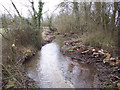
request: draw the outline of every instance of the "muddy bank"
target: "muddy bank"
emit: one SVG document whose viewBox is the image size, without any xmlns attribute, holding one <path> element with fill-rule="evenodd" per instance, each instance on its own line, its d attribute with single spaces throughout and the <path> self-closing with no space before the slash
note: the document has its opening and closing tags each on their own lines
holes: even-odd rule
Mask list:
<svg viewBox="0 0 120 90">
<path fill-rule="evenodd" d="M 2 88 L 8 88 L 6 89 L 13 88 L 33 88 L 37 87 L 36 82 L 27 76 L 25 71 L 22 65 L 24 62 L 29 61 L 30 57 L 31 58 L 36 54 L 37 50 L 33 48 L 30 47 L 28 48 L 23 47 L 21 48 L 16 49 L 16 54 L 15 52 L 14 56 L 15 54 L 14 61 L 10 61 L 12 60 L 8 57 L 7 58 L 7 62 L 4 63 L 3 61 L 2 68 Z"/>
<path fill-rule="evenodd" d="M 23 68 L 23 64 L 29 62 L 30 59 L 34 57 L 39 50 L 35 49 L 37 48 L 31 47 L 17 46 L 13 45 L 13 54 L 12 52 L 14 60 L 15 61 L 11 61 L 11 57 L 7 56 L 9 57 L 5 58 L 8 61 L 3 61 L 3 63 L 2 68 L 3 66 L 2 73 L 2 88 L 8 88 L 6 89 L 13 88 L 38 88 L 38 87 L 35 81 L 29 77 L 28 76 L 25 71 L 24 66 Z M 41 47 L 46 44 L 51 42 L 55 37 L 53 35 L 54 32 L 49 30 L 47 31 L 46 31 L 42 33 L 44 37 L 43 38 L 42 42 L 41 43 Z"/>
<path fill-rule="evenodd" d="M 102 88 L 106 87 L 104 88 L 115 88 L 119 87 L 120 77 L 120 58 L 118 57 L 114 58 L 106 51 L 102 49 L 92 47 L 83 45 L 79 40 L 68 40 L 70 41 L 65 41 L 64 44 L 61 49 L 61 52 L 65 55 L 69 57 L 74 60 L 74 59 L 84 63 L 89 64 L 93 66 L 97 69 L 96 71 L 97 77 L 95 77 L 99 79 L 101 83 L 100 87 Z"/>
</svg>

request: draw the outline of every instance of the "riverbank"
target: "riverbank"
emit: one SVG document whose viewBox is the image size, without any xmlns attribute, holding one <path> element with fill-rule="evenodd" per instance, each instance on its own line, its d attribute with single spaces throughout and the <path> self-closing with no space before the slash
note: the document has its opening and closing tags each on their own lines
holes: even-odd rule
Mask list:
<svg viewBox="0 0 120 90">
<path fill-rule="evenodd" d="M 27 76 L 27 75 L 24 69 L 22 64 L 26 61 L 27 61 L 35 55 L 37 51 L 36 49 L 29 47 L 30 48 L 26 47 L 23 47 L 16 50 L 16 52 L 15 59 L 13 59 L 17 61 L 11 61 L 10 57 L 7 57 L 7 61 L 3 61 L 2 68 L 3 66 L 2 71 L 2 88 L 7 88 L 5 89 L 14 88 L 36 88 L 37 86 L 36 87 L 36 82 Z M 2 60 L 5 60 L 4 55 L 3 57 L 4 59 Z"/>
<path fill-rule="evenodd" d="M 8 49 L 8 48 L 4 48 L 8 46 L 7 45 L 6 42 L 2 42 L 4 43 L 1 45 L 5 45 L 7 46 L 3 46 L 2 50 L 3 48 L 2 54 L 3 52 L 2 58 L 3 56 L 2 62 L 3 60 L 2 65 L 3 69 L 2 70 L 2 88 L 8 88 L 6 89 L 13 88 L 38 88 L 38 87 L 35 81 L 29 77 L 28 76 L 26 73 L 24 68 L 23 65 L 25 63 L 33 58 L 39 50 L 36 48 L 30 45 L 26 47 L 24 46 L 15 46 L 13 43 L 11 50 L 12 48 L 12 52 L 9 52 L 9 49 L 8 52 L 6 52 L 6 49 Z M 51 31 L 52 32 L 49 31 L 49 35 L 47 34 L 48 32 L 44 34 L 44 31 L 43 33 L 46 38 L 43 37 L 43 40 L 42 40 L 40 48 L 46 44 L 51 42 L 54 38 L 53 36 L 53 32 Z M 51 36 L 50 33 L 52 34 Z M 12 61 L 13 60 L 15 61 Z"/>
<path fill-rule="evenodd" d="M 80 61 L 84 63 L 89 64 L 95 67 L 96 69 L 97 79 L 98 77 L 101 83 L 101 88 L 115 88 L 119 87 L 120 81 L 120 57 L 115 57 L 117 58 L 112 57 L 110 53 L 108 53 L 108 51 L 101 49 L 83 45 L 81 41 L 76 39 L 77 40 L 74 40 L 64 41 L 64 45 L 62 46 L 61 51 L 64 55 L 70 57 L 72 59 L 74 59 Z"/>
</svg>

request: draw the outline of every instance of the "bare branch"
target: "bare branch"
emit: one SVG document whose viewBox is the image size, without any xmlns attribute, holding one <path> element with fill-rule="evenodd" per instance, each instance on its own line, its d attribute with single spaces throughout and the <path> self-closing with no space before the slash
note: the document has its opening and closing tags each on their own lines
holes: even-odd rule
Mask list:
<svg viewBox="0 0 120 90">
<path fill-rule="evenodd" d="M 3 37 L 7 40 L 9 40 L 9 39 L 5 37 L 2 33 L 0 33 L 2 36 Z"/>
<path fill-rule="evenodd" d="M 12 1 L 12 0 L 11 1 L 11 2 L 13 6 L 21 19 L 22 17 L 19 12 L 17 8 L 13 2 Z"/>
<path fill-rule="evenodd" d="M 50 10 L 48 10 L 44 12 L 43 11 L 42 15 L 48 12 Z"/>
<path fill-rule="evenodd" d="M 5 6 L 1 4 L 5 10 L 6 10 L 9 14 L 13 19 L 13 17 L 10 13 L 5 7 Z"/>
</svg>

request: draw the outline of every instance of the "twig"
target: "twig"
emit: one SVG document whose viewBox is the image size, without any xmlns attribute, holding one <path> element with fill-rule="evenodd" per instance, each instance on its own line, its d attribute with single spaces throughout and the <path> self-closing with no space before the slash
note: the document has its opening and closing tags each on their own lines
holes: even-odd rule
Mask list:
<svg viewBox="0 0 120 90">
<path fill-rule="evenodd" d="M 0 63 L 9 74 L 9 75 L 13 77 L 13 80 L 17 82 L 21 87 L 23 85 L 14 77 L 13 76 L 11 72 L 4 66 L 6 65 L 4 65 L 1 63 Z"/>
<path fill-rule="evenodd" d="M 2 36 L 3 37 L 7 40 L 9 40 L 9 39 L 5 37 L 2 33 L 0 33 Z"/>
<path fill-rule="evenodd" d="M 44 12 L 43 11 L 42 15 L 48 12 L 50 10 L 48 10 Z"/>
<path fill-rule="evenodd" d="M 11 1 L 11 2 L 13 6 L 18 14 L 21 19 L 22 17 L 19 12 L 16 6 L 15 5 L 12 0 Z"/>
<path fill-rule="evenodd" d="M 0 63 L 6 71 L 7 71 L 10 76 L 12 76 L 12 73 L 4 66 L 6 65 L 4 65 L 1 63 Z"/>
<path fill-rule="evenodd" d="M 9 14 L 13 19 L 13 17 L 10 13 L 5 7 L 5 6 L 1 4 L 5 10 L 6 10 Z"/>
</svg>

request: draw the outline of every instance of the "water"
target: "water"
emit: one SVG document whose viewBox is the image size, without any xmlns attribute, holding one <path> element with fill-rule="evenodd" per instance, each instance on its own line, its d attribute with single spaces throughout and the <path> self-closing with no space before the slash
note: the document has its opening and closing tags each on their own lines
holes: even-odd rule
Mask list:
<svg viewBox="0 0 120 90">
<path fill-rule="evenodd" d="M 95 70 L 93 66 L 87 65 L 75 60 L 71 60 L 70 58 L 63 56 L 60 52 L 59 45 L 55 42 L 54 42 L 44 45 L 39 53 L 28 62 L 25 64 L 25 68 L 28 75 L 29 76 L 36 81 L 38 86 L 42 88 L 91 88 L 96 86 L 94 85 L 96 81 L 95 74 Z"/>
</svg>

